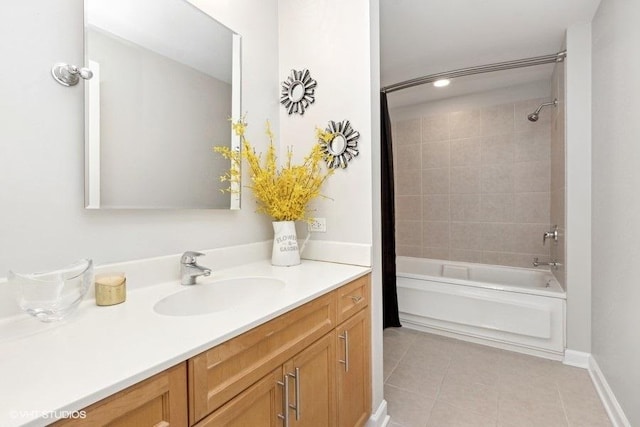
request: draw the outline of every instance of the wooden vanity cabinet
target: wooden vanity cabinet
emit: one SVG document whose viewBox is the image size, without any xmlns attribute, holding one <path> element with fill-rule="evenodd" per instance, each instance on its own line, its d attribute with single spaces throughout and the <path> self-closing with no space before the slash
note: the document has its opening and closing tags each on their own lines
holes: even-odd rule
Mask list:
<svg viewBox="0 0 640 427">
<path fill-rule="evenodd" d="M 187 385 L 186 363 L 182 363 L 100 401 L 84 409 L 86 416 L 82 418 L 72 418 L 61 420 L 55 423 L 55 427 L 85 426 L 134 427 L 188 427 L 187 406 Z"/>
<path fill-rule="evenodd" d="M 370 277 L 365 276 L 309 303 L 195 357 L 189 361 L 190 405 L 191 422 L 198 427 L 228 426 L 320 426 L 361 427 L 368 421 L 371 409 L 370 338 Z"/>
<path fill-rule="evenodd" d="M 336 329 L 338 366 L 336 375 L 337 381 L 337 427 L 346 427 L 363 426 L 369 418 L 371 411 L 370 340 L 370 317 L 369 310 L 367 309 L 359 312 L 344 322 Z"/>
<path fill-rule="evenodd" d="M 229 340 L 161 373 L 86 408 L 86 419 L 58 421 L 56 426 L 184 427 L 188 426 L 205 427 L 224 426 L 265 427 L 362 427 L 368 419 L 371 411 L 370 337 L 370 276 L 367 275 Z"/>
</svg>

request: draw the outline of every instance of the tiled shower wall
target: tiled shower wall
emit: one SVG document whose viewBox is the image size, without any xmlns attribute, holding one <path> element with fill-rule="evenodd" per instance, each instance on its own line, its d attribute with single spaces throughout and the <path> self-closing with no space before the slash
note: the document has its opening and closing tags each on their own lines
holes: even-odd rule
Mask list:
<svg viewBox="0 0 640 427">
<path fill-rule="evenodd" d="M 544 107 L 537 123 L 527 121 L 527 115 L 548 99 L 530 99 L 513 103 L 454 111 L 412 119 L 393 122 L 396 216 L 396 247 L 398 255 L 524 267 L 530 267 L 535 256 L 544 261 L 549 261 L 550 245 L 542 246 L 542 234 L 550 228 L 550 195 L 551 107 Z"/>
<path fill-rule="evenodd" d="M 551 225 L 557 225 L 559 234 L 558 242 L 551 245 L 551 258 L 560 264 L 556 271 L 552 270 L 560 284 L 566 289 L 566 279 L 565 232 L 566 228 L 565 215 L 565 197 L 566 191 L 565 168 L 565 94 L 565 62 L 556 63 L 552 79 L 552 99 L 558 99 L 558 108 L 551 112 L 551 172 L 550 193 L 551 197 L 550 214 Z"/>
</svg>

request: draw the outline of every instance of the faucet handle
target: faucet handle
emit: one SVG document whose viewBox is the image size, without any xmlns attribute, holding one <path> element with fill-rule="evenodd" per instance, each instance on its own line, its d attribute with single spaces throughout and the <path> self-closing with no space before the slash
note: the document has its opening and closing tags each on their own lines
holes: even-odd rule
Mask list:
<svg viewBox="0 0 640 427">
<path fill-rule="evenodd" d="M 206 255 L 204 253 L 192 251 L 188 251 L 184 252 L 181 258 L 181 264 L 196 264 L 197 260 L 197 257 Z"/>
<path fill-rule="evenodd" d="M 551 231 L 545 232 L 543 235 L 543 239 L 542 243 L 544 247 L 545 244 L 547 239 L 553 239 L 555 244 L 556 242 L 557 244 L 559 234 L 558 233 L 558 226 L 554 225 Z"/>
</svg>

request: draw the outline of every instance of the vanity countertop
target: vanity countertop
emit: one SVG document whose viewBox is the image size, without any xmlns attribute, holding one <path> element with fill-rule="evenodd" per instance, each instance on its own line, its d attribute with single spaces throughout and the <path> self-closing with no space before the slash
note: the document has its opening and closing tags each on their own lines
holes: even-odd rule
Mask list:
<svg viewBox="0 0 640 427">
<path fill-rule="evenodd" d="M 18 426 L 42 426 L 53 422 L 50 414 L 78 410 L 179 363 L 355 279 L 368 273 L 368 267 L 305 260 L 297 267 L 273 267 L 267 260 L 216 271 L 211 278 L 198 278 L 198 287 L 213 281 L 246 276 L 260 276 L 273 277 L 284 281 L 287 286 L 261 300 L 217 313 L 189 316 L 167 316 L 158 314 L 152 309 L 158 300 L 186 288 L 175 281 L 128 291 L 126 303 L 105 307 L 97 307 L 94 300 L 86 300 L 74 314 L 64 321 L 53 324 L 43 324 L 25 314 L 0 322 L 0 423 L 4 427 Z M 27 336 L 9 336 L 21 324 L 32 328 Z"/>
</svg>

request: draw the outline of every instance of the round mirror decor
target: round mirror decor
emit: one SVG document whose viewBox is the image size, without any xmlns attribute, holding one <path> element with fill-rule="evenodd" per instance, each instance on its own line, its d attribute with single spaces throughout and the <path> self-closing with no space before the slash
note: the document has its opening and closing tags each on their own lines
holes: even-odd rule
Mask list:
<svg viewBox="0 0 640 427">
<path fill-rule="evenodd" d="M 360 136 L 359 132 L 355 131 L 348 120 L 344 120 L 340 122 L 329 121 L 328 126 L 323 134 L 333 136 L 330 138 L 320 138 L 319 143 L 323 151 L 325 160 L 329 168 L 346 168 L 348 164 L 354 157 L 358 156 L 359 152 L 357 145 Z"/>
<path fill-rule="evenodd" d="M 311 78 L 310 72 L 306 69 L 299 71 L 291 70 L 291 74 L 282 84 L 281 97 L 280 102 L 288 110 L 288 114 L 296 113 L 303 115 L 306 108 L 315 101 L 314 93 L 317 82 Z"/>
</svg>

